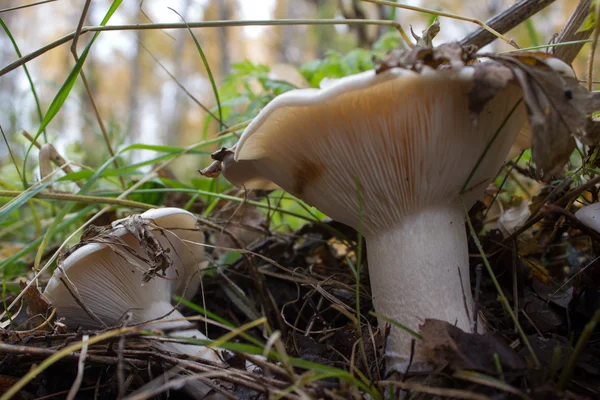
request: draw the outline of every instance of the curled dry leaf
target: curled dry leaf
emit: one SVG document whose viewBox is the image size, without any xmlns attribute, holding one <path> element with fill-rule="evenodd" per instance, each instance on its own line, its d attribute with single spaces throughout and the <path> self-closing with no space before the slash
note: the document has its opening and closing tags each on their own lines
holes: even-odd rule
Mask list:
<svg viewBox="0 0 600 400">
<path fill-rule="evenodd" d="M 172 259 L 169 253 L 170 249 L 164 247 L 157 238 L 157 235 L 164 235 L 163 229 L 153 224 L 152 220 L 144 218 L 139 215 L 134 215 L 129 218 L 121 220 L 111 226 L 97 226 L 91 225 L 86 229 L 82 235 L 81 241 L 60 255 L 59 262 L 60 263 L 79 248 L 90 243 L 95 243 L 104 244 L 110 247 L 113 251 L 124 259 L 131 263 L 135 260 L 139 260 L 137 267 L 143 266 L 144 280 L 144 284 L 157 276 L 166 276 L 166 271 L 172 264 Z M 137 240 L 143 253 L 139 250 L 132 249 L 114 229 L 118 226 L 122 226 Z"/>
<path fill-rule="evenodd" d="M 413 37 L 417 40 L 417 46 L 422 46 L 433 47 L 433 40 L 440 30 L 440 25 L 439 20 L 437 17 L 429 27 L 422 31 L 422 36 L 420 37 L 416 34 L 414 32 L 411 25 L 411 33 Z"/>
<path fill-rule="evenodd" d="M 524 364 L 521 358 L 508 346 L 489 333 L 484 335 L 467 333 L 445 321 L 433 319 L 427 319 L 420 327 L 422 338 L 419 349 L 420 354 L 433 364 L 440 367 L 447 367 L 453 370 L 470 369 L 493 374 L 497 372 L 494 361 L 494 354 L 497 354 L 504 371 L 517 370 L 524 368 Z"/>
<path fill-rule="evenodd" d="M 475 61 L 475 54 L 476 48 L 469 46 L 462 46 L 456 42 L 449 42 L 433 48 L 424 46 L 415 46 L 407 50 L 396 49 L 391 51 L 382 59 L 374 59 L 376 73 L 379 74 L 393 68 L 402 68 L 420 72 L 426 67 L 434 69 L 442 68 L 446 66 L 451 66 L 455 68 L 459 68 Z"/>
<path fill-rule="evenodd" d="M 531 215 L 527 201 L 524 198 L 518 206 L 512 207 L 505 211 L 499 219 L 498 218 L 497 225 L 498 229 L 502 232 L 502 234 L 505 238 L 517 231 L 517 229 L 524 225 Z"/>
<path fill-rule="evenodd" d="M 537 166 L 537 177 L 547 181 L 562 170 L 575 146 L 574 136 L 579 138 L 586 137 L 587 123 L 590 114 L 600 108 L 600 100 L 599 93 L 592 93 L 580 85 L 572 71 L 546 53 L 528 52 L 520 52 L 507 55 L 486 55 L 512 71 L 523 92 L 523 99 L 527 107 L 532 135 L 532 156 Z"/>
</svg>

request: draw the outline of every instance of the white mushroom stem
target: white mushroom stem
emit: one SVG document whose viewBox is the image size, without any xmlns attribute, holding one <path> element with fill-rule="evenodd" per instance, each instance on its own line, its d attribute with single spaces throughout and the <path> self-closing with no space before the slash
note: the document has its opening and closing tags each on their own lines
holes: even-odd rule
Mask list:
<svg viewBox="0 0 600 400">
<path fill-rule="evenodd" d="M 464 225 L 464 214 L 460 206 L 448 206 L 422 209 L 418 214 L 407 216 L 390 231 L 383 232 L 366 238 L 371 285 L 375 311 L 417 332 L 424 318 L 435 318 L 450 322 L 467 332 L 472 332 L 472 300 L 469 275 L 468 248 Z M 411 340 L 415 338 L 403 330 L 394 327 L 390 332 L 385 353 L 388 369 L 403 371 L 410 356 Z M 380 327 L 385 326 L 385 322 L 380 320 Z"/>
<path fill-rule="evenodd" d="M 208 338 L 192 325 L 185 317 L 168 302 L 160 301 L 155 303 L 145 311 L 142 320 L 149 321 L 162 317 L 170 313 L 169 315 L 147 326 L 146 329 L 158 329 L 170 332 L 167 334 L 171 337 L 203 339 Z M 164 350 L 179 354 L 186 354 L 212 361 L 216 363 L 221 362 L 217 351 L 195 344 L 187 344 L 172 342 L 159 342 L 159 346 Z"/>
</svg>

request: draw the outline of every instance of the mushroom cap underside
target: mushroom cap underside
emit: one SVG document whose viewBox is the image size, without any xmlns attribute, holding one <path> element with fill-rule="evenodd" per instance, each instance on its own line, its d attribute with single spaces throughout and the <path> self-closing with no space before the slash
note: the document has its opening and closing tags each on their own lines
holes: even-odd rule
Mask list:
<svg viewBox="0 0 600 400">
<path fill-rule="evenodd" d="M 384 231 L 405 215 L 415 213 L 425 207 L 456 203 L 461 189 L 488 144 L 499 130 L 499 134 L 478 166 L 465 194 L 465 203 L 472 204 L 501 166 L 516 135 L 526 119 L 525 107 L 519 103 L 521 92 L 517 86 L 510 84 L 495 95 L 476 117 L 469 110 L 468 96 L 474 84 L 466 66 L 462 71 L 447 70 L 419 75 L 409 71 L 393 69 L 378 75 L 365 73 L 321 90 L 297 90 L 281 95 L 265 107 L 240 138 L 235 153 L 237 162 L 224 160 L 224 173 L 234 184 L 251 189 L 265 188 L 254 183 L 271 182 L 318 208 L 330 217 L 355 227 L 361 225 L 365 233 Z M 243 175 L 238 168 L 244 168 L 247 181 L 231 179 Z"/>
<path fill-rule="evenodd" d="M 152 214 L 143 216 L 147 218 L 155 216 L 153 220 L 156 225 L 165 224 L 163 229 L 150 227 L 152 233 L 171 261 L 171 265 L 165 270 L 164 274 L 158 273 L 145 282 L 146 273 L 152 268 L 151 263 L 154 258 L 147 248 L 142 249 L 138 240 L 123 226 L 113 227 L 109 234 L 100 242 L 92 242 L 81 246 L 62 261 L 45 288 L 44 295 L 57 310 L 60 317 L 64 317 L 68 325 L 95 328 L 99 327 L 98 319 L 108 326 L 116 325 L 127 312 L 132 312 L 134 323 L 143 322 L 146 309 L 154 302 L 162 302 L 171 303 L 173 294 L 190 297 L 197 291 L 200 278 L 200 269 L 206 265 L 202 246 L 191 246 L 181 240 L 203 242 L 203 234 L 198 229 L 193 215 L 188 213 L 193 219 L 193 223 L 190 217 L 161 219 L 163 215 Z M 90 315 L 78 301 L 82 302 L 96 317 Z"/>
</svg>

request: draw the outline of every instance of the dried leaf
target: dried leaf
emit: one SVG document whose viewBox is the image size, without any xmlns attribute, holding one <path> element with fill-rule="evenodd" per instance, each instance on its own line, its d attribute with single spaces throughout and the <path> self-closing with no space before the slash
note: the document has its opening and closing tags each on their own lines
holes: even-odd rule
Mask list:
<svg viewBox="0 0 600 400">
<path fill-rule="evenodd" d="M 222 162 L 218 160 L 215 160 L 207 167 L 198 171 L 202 176 L 209 178 L 215 178 L 219 176 L 221 174 L 222 170 Z"/>
<path fill-rule="evenodd" d="M 531 215 L 527 201 L 523 199 L 519 206 L 510 208 L 498 219 L 497 224 L 498 229 L 501 231 L 504 237 L 508 237 L 509 236 L 516 231 L 519 227 L 523 226 L 528 219 Z"/>
<path fill-rule="evenodd" d="M 502 367 L 504 371 L 524 369 L 523 360 L 508 346 L 490 334 L 483 335 L 467 333 L 445 321 L 431 319 L 427 319 L 420 327 L 420 332 L 423 338 L 418 351 L 427 360 L 437 366 L 450 368 L 452 370 L 470 369 L 493 374 L 497 372 L 494 362 L 494 354 L 498 355 Z"/>
<path fill-rule="evenodd" d="M 513 73 L 523 92 L 523 97 L 529 113 L 529 122 L 532 132 L 532 155 L 537 167 L 538 178 L 548 180 L 562 170 L 575 146 L 573 135 L 580 131 L 585 131 L 588 116 L 600 106 L 597 94 L 588 92 L 575 78 L 563 74 L 551 68 L 547 61 L 552 57 L 544 53 L 514 53 L 507 55 L 486 55 L 510 69 Z"/>
<path fill-rule="evenodd" d="M 35 285 L 32 285 L 24 292 L 23 301 L 25 308 L 25 313 L 29 318 L 40 315 L 45 316 L 48 310 L 51 306 L 44 298 L 39 290 Z M 19 282 L 22 291 L 27 285 L 23 280 Z"/>
<path fill-rule="evenodd" d="M 584 131 L 577 131 L 576 138 L 585 144 L 589 146 L 596 146 L 600 145 L 600 119 L 588 118 L 586 121 L 586 125 Z"/>
<path fill-rule="evenodd" d="M 433 40 L 440 30 L 440 26 L 439 19 L 436 17 L 432 24 L 424 30 L 422 32 L 422 36 L 420 37 L 415 34 L 411 25 L 411 34 L 417 41 L 416 46 L 433 47 Z"/>
<path fill-rule="evenodd" d="M 391 51 L 382 59 L 374 59 L 376 73 L 381 73 L 390 69 L 398 67 L 420 72 L 426 67 L 436 69 L 449 65 L 454 68 L 458 68 L 471 63 L 475 60 L 475 48 L 470 46 L 462 46 L 456 42 L 449 42 L 433 48 L 426 46 L 415 46 L 411 49 L 405 50 L 396 49 Z"/>
<path fill-rule="evenodd" d="M 221 173 L 223 168 L 222 166 L 223 162 L 227 156 L 232 156 L 235 152 L 235 145 L 230 148 L 223 147 L 215 152 L 211 154 L 211 158 L 215 161 L 205 168 L 199 171 L 200 175 L 210 178 L 214 178 L 218 177 Z"/>
</svg>

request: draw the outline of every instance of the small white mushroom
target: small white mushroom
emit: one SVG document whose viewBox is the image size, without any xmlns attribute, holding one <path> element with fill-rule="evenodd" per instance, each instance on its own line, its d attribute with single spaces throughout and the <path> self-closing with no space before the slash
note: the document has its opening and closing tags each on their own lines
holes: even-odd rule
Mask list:
<svg viewBox="0 0 600 400">
<path fill-rule="evenodd" d="M 586 206 L 578 210 L 575 215 L 583 224 L 592 229 L 600 233 L 600 203 L 595 203 Z"/>
<path fill-rule="evenodd" d="M 131 314 L 130 325 L 153 321 L 143 328 L 169 330 L 171 336 L 205 339 L 204 335 L 179 312 L 172 304 L 173 294 L 190 299 L 197 291 L 201 277 L 201 271 L 207 264 L 203 250 L 204 237 L 193 214 L 178 208 L 163 208 L 153 210 L 113 223 L 113 228 L 78 248 L 59 264 L 44 291 L 45 296 L 57 311 L 57 315 L 71 328 L 95 329 L 120 325 L 127 313 Z M 198 356 L 216 362 L 221 362 L 217 352 L 202 346 L 161 342 L 159 346 L 168 351 Z M 157 268 L 157 262 L 162 260 L 167 263 L 158 265 L 164 269 Z"/>
<path fill-rule="evenodd" d="M 468 95 L 474 84 L 472 66 L 460 69 L 448 68 L 437 70 L 424 68 L 422 74 L 394 67 L 379 74 L 369 71 L 330 82 L 324 88 L 296 90 L 280 95 L 265 107 L 246 129 L 237 144 L 235 156 L 223 160 L 223 175 L 237 186 L 249 189 L 263 189 L 265 181 L 282 188 L 319 209 L 330 217 L 362 231 L 367 243 L 369 271 L 375 311 L 415 330 L 424 318 L 443 319 L 469 332 L 473 322 L 467 239 L 464 226 L 464 212 L 458 196 L 462 186 L 495 133 L 501 129 L 489 152 L 479 165 L 464 196 L 467 207 L 471 206 L 500 168 L 516 135 L 526 119 L 525 107 L 521 105 L 508 117 L 521 97 L 521 89 L 511 83 L 486 104 L 475 123 L 468 104 Z M 410 351 L 411 336 L 402 330 L 392 327 L 386 350 L 388 368 L 403 370 Z"/>
</svg>

